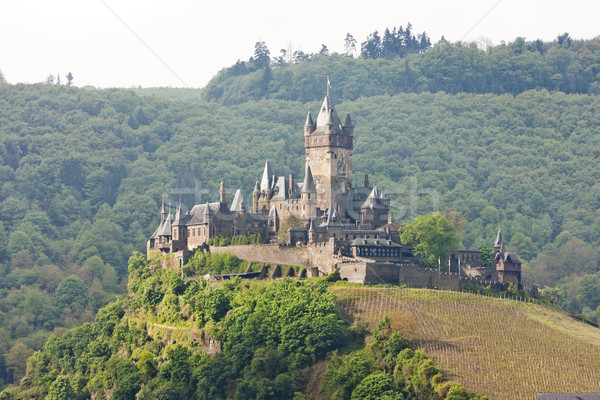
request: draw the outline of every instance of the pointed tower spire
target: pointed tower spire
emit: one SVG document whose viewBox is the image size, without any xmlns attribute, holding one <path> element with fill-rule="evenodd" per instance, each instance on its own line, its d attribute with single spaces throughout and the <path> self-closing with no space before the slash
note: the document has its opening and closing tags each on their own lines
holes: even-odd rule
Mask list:
<svg viewBox="0 0 600 400">
<path fill-rule="evenodd" d="M 166 216 L 167 216 L 165 208 L 164 195 L 164 193 L 161 197 L 161 224 L 166 220 Z"/>
<path fill-rule="evenodd" d="M 499 229 L 497 235 L 496 241 L 494 245 L 494 248 L 495 252 L 502 252 L 504 251 L 504 247 L 503 238 L 500 228 Z"/>
<path fill-rule="evenodd" d="M 311 113 L 309 110 L 308 112 L 305 124 L 304 126 L 307 127 L 312 127 L 314 124 Z"/>
<path fill-rule="evenodd" d="M 211 213 L 210 207 L 208 202 L 207 200 L 203 214 L 203 222 L 207 223 L 208 222 L 210 221 Z"/>
<path fill-rule="evenodd" d="M 269 160 L 267 160 L 265 164 L 265 166 L 262 177 L 260 186 L 260 190 L 263 191 L 267 192 L 271 190 L 271 181 L 273 174 L 272 168 Z"/>
<path fill-rule="evenodd" d="M 304 134 L 306 135 L 310 135 L 315 129 L 315 125 L 313 121 L 312 116 L 310 111 L 309 110 L 307 116 L 306 121 L 304 127 Z"/>
<path fill-rule="evenodd" d="M 347 113 L 345 121 L 343 128 L 343 132 L 346 134 L 351 135 L 353 135 L 354 130 L 354 126 L 351 119 L 350 114 L 351 113 Z"/>
<path fill-rule="evenodd" d="M 306 170 L 303 184 L 302 188 L 301 193 L 312 193 L 316 194 L 316 189 L 310 166 L 307 163 L 306 168 Z"/>
<path fill-rule="evenodd" d="M 178 226 L 183 224 L 183 220 L 181 214 L 181 205 L 180 203 L 177 207 L 175 218 L 172 223 L 172 226 Z"/>
<path fill-rule="evenodd" d="M 258 195 L 260 192 L 260 188 L 259 183 L 257 180 L 254 188 L 253 193 L 257 193 Z"/>
<path fill-rule="evenodd" d="M 349 111 L 346 116 L 345 123 L 344 122 L 344 127 L 352 127 L 354 126 L 351 119 Z"/>
</svg>

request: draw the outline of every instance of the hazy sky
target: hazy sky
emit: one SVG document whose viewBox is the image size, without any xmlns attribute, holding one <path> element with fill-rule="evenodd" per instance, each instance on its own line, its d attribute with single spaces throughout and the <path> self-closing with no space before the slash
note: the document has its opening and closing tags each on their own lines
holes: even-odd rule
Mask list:
<svg viewBox="0 0 600 400">
<path fill-rule="evenodd" d="M 522 36 L 528 39 L 552 40 L 560 33 L 569 32 L 573 38 L 592 38 L 600 35 L 600 2 L 596 0 L 477 0 L 407 1 L 355 0 L 337 1 L 311 0 L 294 2 L 270 0 L 189 1 L 185 0 L 158 1 L 153 0 L 3 0 L 0 9 L 0 68 L 9 82 L 41 82 L 50 74 L 65 76 L 68 71 L 72 72 L 77 86 L 118 87 L 144 86 L 203 87 L 222 67 L 231 65 L 238 59 L 246 60 L 252 55 L 255 41 L 264 40 L 274 56 L 279 54 L 280 49 L 289 47 L 309 53 L 318 51 L 323 43 L 332 51 L 342 52 L 346 33 L 351 33 L 360 44 L 370 32 L 411 22 L 415 32 L 426 31 L 435 43 L 444 35 L 449 41 L 489 39 L 495 44 Z"/>
</svg>

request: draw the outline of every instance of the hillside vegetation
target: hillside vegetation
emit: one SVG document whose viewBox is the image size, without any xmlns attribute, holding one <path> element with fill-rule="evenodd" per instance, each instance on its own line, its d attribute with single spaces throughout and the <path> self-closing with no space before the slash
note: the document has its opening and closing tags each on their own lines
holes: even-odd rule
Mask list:
<svg viewBox="0 0 600 400">
<path fill-rule="evenodd" d="M 334 286 L 330 290 L 335 294 L 343 314 L 362 322 L 370 329 L 374 328 L 384 315 L 388 315 L 393 329 L 402 331 L 403 335 L 411 341 L 416 348 L 423 348 L 444 373 L 445 378 L 458 382 L 474 392 L 500 400 L 529 400 L 535 398 L 537 393 L 600 392 L 598 373 L 600 369 L 600 331 L 596 328 L 576 321 L 560 311 L 543 306 L 512 300 L 485 297 L 468 293 L 448 292 L 419 289 L 396 289 Z"/>
<path fill-rule="evenodd" d="M 235 189 L 242 189 L 248 202 L 254 182 L 260 178 L 265 159 L 270 159 L 277 174 L 303 176 L 304 161 L 302 128 L 307 110 L 317 111 L 325 91 L 325 75 L 331 75 L 333 99 L 340 113 L 350 112 L 356 126 L 353 156 L 354 184 L 361 185 L 364 173 L 370 174 L 371 182 L 390 192 L 394 215 L 399 222 L 408 222 L 418 213 L 430 213 L 434 205 L 460 213 L 467 221 L 461 240 L 465 249 L 491 245 L 500 226 L 507 244 L 525 261 L 524 282 L 561 287 L 553 296 L 567 309 L 600 321 L 600 183 L 600 122 L 597 90 L 598 40 L 549 43 L 512 43 L 484 51 L 462 44 L 441 43 L 428 50 L 394 58 L 356 59 L 339 55 L 316 55 L 290 65 L 249 65 L 223 70 L 205 90 L 210 101 L 200 100 L 197 91 L 185 89 L 111 90 L 82 89 L 52 84 L 29 85 L 0 83 L 0 386 L 22 378 L 26 356 L 41 348 L 51 332 L 58 334 L 81 323 L 92 321 L 96 311 L 125 291 L 127 258 L 132 250 L 144 250 L 144 242 L 157 226 L 161 194 L 167 193 L 172 212 L 180 197 L 186 206 L 218 198 L 218 183 L 224 178 L 230 200 Z M 263 93 L 252 82 L 266 74 L 271 74 Z M 401 75 L 408 62 L 409 71 L 421 71 L 413 77 Z M 470 88 L 475 81 L 484 86 Z"/>
<path fill-rule="evenodd" d="M 569 318 L 565 313 L 544 306 L 472 294 L 420 289 L 368 287 L 335 282 L 335 275 L 304 280 L 243 281 L 239 278 L 219 283 L 204 281 L 199 274 L 205 272 L 203 264 L 190 263 L 179 269 L 161 269 L 159 259 L 147 261 L 141 253 L 134 253 L 129 262 L 128 293 L 99 311 L 94 321 L 69 330 L 62 337 L 51 336 L 42 349 L 30 358 L 20 386 L 7 389 L 2 396 L 12 399 L 73 399 L 77 398 L 148 399 L 315 399 L 354 400 L 363 399 L 424 400 L 531 399 L 538 392 L 592 392 L 600 390 L 597 374 L 600 367 L 600 336 L 597 329 Z M 212 265 L 240 261 L 219 256 L 207 261 Z"/>
<path fill-rule="evenodd" d="M 458 385 L 444 380 L 440 372 L 423 352 L 410 350 L 408 341 L 392 330 L 386 317 L 372 330 L 374 342 L 366 345 L 364 325 L 348 326 L 342 319 L 333 294 L 327 290 L 331 283 L 329 277 L 304 281 L 287 279 L 276 281 L 243 281 L 238 278 L 224 283 L 209 283 L 198 276 L 198 268 L 191 264 L 178 271 L 160 268 L 158 259 L 148 262 L 142 254 L 134 253 L 130 260 L 128 294 L 99 311 L 94 322 L 84 324 L 67 332 L 61 337 L 51 336 L 44 348 L 29 359 L 26 373 L 19 386 L 10 388 L 1 394 L 2 398 L 23 399 L 71 400 L 77 398 L 148 399 L 242 399 L 285 400 L 330 399 L 351 400 L 366 399 L 483 400 Z M 331 350 L 340 350 L 361 361 L 360 369 L 345 365 L 345 356 Z M 315 362 L 326 363 L 331 360 L 317 382 L 312 379 Z"/>
<path fill-rule="evenodd" d="M 350 100 L 379 95 L 395 95 L 401 93 L 444 92 L 452 94 L 465 93 L 518 94 L 528 90 L 560 91 L 566 93 L 600 94 L 600 39 L 584 40 L 573 40 L 565 33 L 552 42 L 528 41 L 518 37 L 514 42 L 494 46 L 488 45 L 483 50 L 474 43 L 440 41 L 431 48 L 419 46 L 406 52 L 386 51 L 387 43 L 384 37 L 373 42 L 372 50 L 365 51 L 365 42 L 360 58 L 356 59 L 349 56 L 324 52 L 290 60 L 274 57 L 270 63 L 264 42 L 257 42 L 254 57 L 247 61 L 238 61 L 235 65 L 221 70 L 202 91 L 205 99 L 229 105 L 267 98 L 307 102 L 321 95 L 328 75 L 332 83 L 332 93 L 337 99 Z M 379 39 L 370 35 L 370 39 Z"/>
</svg>

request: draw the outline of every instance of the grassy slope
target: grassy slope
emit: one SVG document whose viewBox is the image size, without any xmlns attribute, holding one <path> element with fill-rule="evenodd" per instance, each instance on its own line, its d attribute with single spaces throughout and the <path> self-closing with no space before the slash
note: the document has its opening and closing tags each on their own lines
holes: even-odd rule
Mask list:
<svg viewBox="0 0 600 400">
<path fill-rule="evenodd" d="M 600 330 L 573 320 L 564 314 L 546 307 L 510 300 L 491 298 L 471 294 L 417 289 L 396 289 L 337 286 L 330 289 L 338 296 L 340 306 L 346 315 L 360 320 L 371 329 L 387 313 L 394 327 L 401 330 L 433 359 L 438 367 L 446 373 L 446 378 L 458 382 L 470 390 L 497 400 L 533 399 L 538 392 L 600 392 Z"/>
</svg>

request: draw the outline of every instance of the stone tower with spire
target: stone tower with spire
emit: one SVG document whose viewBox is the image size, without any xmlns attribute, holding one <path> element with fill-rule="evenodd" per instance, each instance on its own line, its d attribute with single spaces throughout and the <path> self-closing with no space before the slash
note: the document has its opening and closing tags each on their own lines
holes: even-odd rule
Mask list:
<svg viewBox="0 0 600 400">
<path fill-rule="evenodd" d="M 352 155 L 354 126 L 348 113 L 343 124 L 340 119 L 331 99 L 328 89 L 315 123 L 310 112 L 308 113 L 304 128 L 306 165 L 310 166 L 316 187 L 317 207 L 322 211 L 329 209 L 332 204 L 338 211 L 340 216 L 344 217 L 346 212 L 346 199 L 352 187 Z"/>
</svg>

